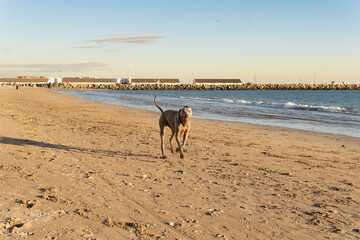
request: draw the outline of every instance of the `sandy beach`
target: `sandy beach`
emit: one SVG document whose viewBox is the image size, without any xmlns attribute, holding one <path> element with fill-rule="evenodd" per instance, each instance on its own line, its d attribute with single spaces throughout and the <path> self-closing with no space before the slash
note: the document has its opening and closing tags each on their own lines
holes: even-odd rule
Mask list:
<svg viewBox="0 0 360 240">
<path fill-rule="evenodd" d="M 191 131 L 184 161 L 177 154 L 171 154 L 168 143 L 165 148 L 169 159 L 161 159 L 158 113 L 82 100 L 45 89 L 0 87 L 0 239 L 360 239 L 360 138 L 356 138 L 282 128 L 231 122 L 191 119 Z"/>
</svg>

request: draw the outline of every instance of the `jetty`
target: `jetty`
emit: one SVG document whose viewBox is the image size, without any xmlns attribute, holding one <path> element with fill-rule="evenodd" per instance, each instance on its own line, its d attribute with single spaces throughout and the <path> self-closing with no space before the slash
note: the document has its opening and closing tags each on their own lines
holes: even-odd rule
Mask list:
<svg viewBox="0 0 360 240">
<path fill-rule="evenodd" d="M 131 84 L 113 83 L 109 84 L 79 83 L 34 83 L 8 82 L 6 83 L 0 83 L 0 86 L 9 86 L 30 87 L 49 88 L 59 90 L 360 90 L 360 84 L 255 84 L 249 83 L 241 84 L 201 84 L 203 85 L 195 84 L 164 84 L 160 83 L 152 84 Z"/>
</svg>

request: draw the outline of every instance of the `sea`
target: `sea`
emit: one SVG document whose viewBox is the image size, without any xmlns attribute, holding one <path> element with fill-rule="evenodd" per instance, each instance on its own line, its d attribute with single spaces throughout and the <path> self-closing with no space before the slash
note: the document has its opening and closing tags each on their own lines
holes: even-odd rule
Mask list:
<svg viewBox="0 0 360 240">
<path fill-rule="evenodd" d="M 157 95 L 157 102 L 164 110 L 171 109 L 179 109 L 184 106 L 190 106 L 193 110 L 193 118 L 208 119 L 258 124 L 262 125 L 277 126 L 303 130 L 355 137 L 360 138 L 360 91 L 339 91 L 333 90 L 321 91 L 273 90 L 268 90 L 264 91 L 254 90 L 209 91 L 203 90 L 128 90 L 116 91 L 108 90 L 83 90 L 79 91 L 69 90 L 57 92 L 65 94 L 76 96 L 82 99 L 99 101 L 110 104 L 122 105 L 135 108 L 157 112 L 159 111 L 154 104 L 153 100 L 155 95 Z"/>
</svg>

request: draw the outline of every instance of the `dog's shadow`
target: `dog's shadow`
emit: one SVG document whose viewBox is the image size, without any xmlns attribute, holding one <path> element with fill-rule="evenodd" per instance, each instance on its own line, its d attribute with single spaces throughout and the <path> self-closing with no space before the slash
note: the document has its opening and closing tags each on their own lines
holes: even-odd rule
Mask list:
<svg viewBox="0 0 360 240">
<path fill-rule="evenodd" d="M 93 149 L 78 147 L 69 146 L 60 144 L 54 144 L 27 139 L 23 139 L 7 137 L 0 137 L 0 144 L 4 144 L 18 146 L 34 146 L 43 148 L 47 148 L 66 151 L 70 152 L 74 152 L 92 154 L 99 154 L 108 156 L 123 157 L 131 156 L 142 157 L 146 157 L 157 158 L 152 156 L 144 154 L 130 153 L 123 152 L 119 151 L 115 151 L 98 149 Z M 147 162 L 153 162 L 155 161 L 145 161 Z M 144 161 L 146 160 L 138 160 L 140 161 Z"/>
<path fill-rule="evenodd" d="M 56 149 L 61 150 L 72 151 L 76 150 L 80 151 L 85 149 L 82 148 L 78 148 L 64 145 L 58 144 L 53 144 L 42 142 L 26 139 L 13 138 L 7 137 L 0 137 L 0 144 L 5 144 L 19 146 L 25 146 L 30 145 L 39 147 Z"/>
</svg>

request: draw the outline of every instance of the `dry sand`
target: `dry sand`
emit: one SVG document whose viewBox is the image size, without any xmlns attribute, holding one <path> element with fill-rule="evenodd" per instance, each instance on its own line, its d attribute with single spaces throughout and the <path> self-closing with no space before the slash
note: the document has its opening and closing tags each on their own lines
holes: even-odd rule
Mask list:
<svg viewBox="0 0 360 240">
<path fill-rule="evenodd" d="M 0 95 L 0 239 L 182 239 L 360 239 L 360 138 L 355 138 L 272 127 L 238 123 L 192 119 L 188 150 L 185 154 L 185 159 L 181 160 L 178 153 L 172 155 L 167 146 L 168 160 L 160 159 L 160 142 L 158 126 L 159 114 L 124 107 L 81 100 L 74 97 L 51 92 L 46 89 L 1 87 Z"/>
</svg>

